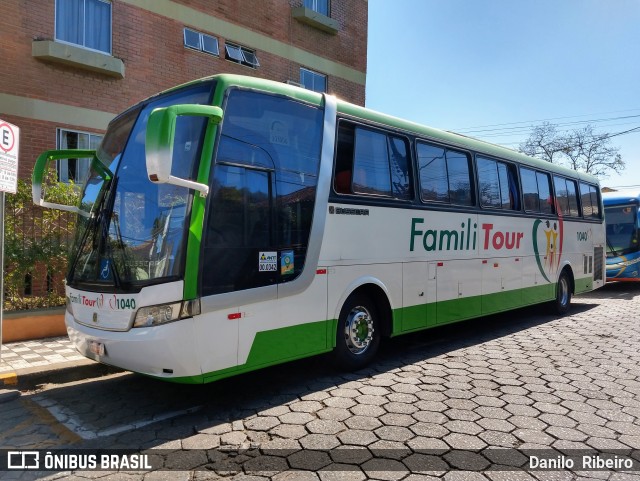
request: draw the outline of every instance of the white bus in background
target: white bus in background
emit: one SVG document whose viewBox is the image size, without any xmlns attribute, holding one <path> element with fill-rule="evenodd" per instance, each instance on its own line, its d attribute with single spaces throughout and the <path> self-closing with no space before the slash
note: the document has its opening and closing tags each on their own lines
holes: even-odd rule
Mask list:
<svg viewBox="0 0 640 481">
<path fill-rule="evenodd" d="M 78 211 L 78 230 L 67 277 L 67 324 L 69 336 L 82 354 L 98 361 L 169 381 L 200 383 L 307 356 L 330 352 L 339 366 L 361 368 L 373 358 L 383 338 L 539 303 L 553 303 L 560 313 L 568 311 L 572 295 L 603 286 L 605 233 L 598 180 L 494 145 L 394 118 L 293 86 L 244 76 L 218 75 L 184 85 L 145 100 L 113 119 L 97 152 L 49 151 L 39 157 L 34 173 L 34 202 L 53 207 L 46 199 L 46 170 L 54 159 L 91 156 L 91 174 L 77 206 L 56 206 Z"/>
</svg>

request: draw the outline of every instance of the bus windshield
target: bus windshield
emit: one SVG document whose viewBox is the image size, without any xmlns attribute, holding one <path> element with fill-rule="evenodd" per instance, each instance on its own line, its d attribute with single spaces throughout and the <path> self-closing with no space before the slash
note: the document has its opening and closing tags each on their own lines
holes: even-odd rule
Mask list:
<svg viewBox="0 0 640 481">
<path fill-rule="evenodd" d="M 617 257 L 637 251 L 639 238 L 637 214 L 638 206 L 630 204 L 626 205 L 609 206 L 605 207 L 605 212 L 607 235 L 607 257 Z"/>
<path fill-rule="evenodd" d="M 190 210 L 191 193 L 188 188 L 165 184 L 154 184 L 147 178 L 145 162 L 145 134 L 149 115 L 156 108 L 179 104 L 210 104 L 215 83 L 207 82 L 184 89 L 180 89 L 150 100 L 129 110 L 112 121 L 97 152 L 98 159 L 114 173 L 113 178 L 105 179 L 100 169 L 93 168 L 82 192 L 80 209 L 91 213 L 88 217 L 79 221 L 67 282 L 72 287 L 108 289 L 119 291 L 137 290 L 147 284 L 182 277 L 188 217 Z M 195 180 L 206 123 L 204 117 L 179 117 L 176 127 L 172 175 Z"/>
</svg>

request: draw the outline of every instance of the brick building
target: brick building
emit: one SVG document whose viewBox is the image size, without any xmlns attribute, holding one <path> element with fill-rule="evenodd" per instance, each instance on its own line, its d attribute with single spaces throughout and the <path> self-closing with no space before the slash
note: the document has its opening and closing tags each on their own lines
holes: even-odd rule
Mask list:
<svg viewBox="0 0 640 481">
<path fill-rule="evenodd" d="M 315 90 L 323 90 L 356 104 L 365 105 L 368 0 L 3 0 L 0 18 L 1 64 L 0 71 L 0 118 L 21 127 L 19 178 L 29 179 L 37 155 L 48 148 L 95 148 L 110 120 L 129 106 L 157 92 L 184 82 L 218 73 L 228 72 L 299 84 Z M 58 167 L 60 180 L 82 180 L 82 165 L 73 161 L 61 161 Z"/>
</svg>

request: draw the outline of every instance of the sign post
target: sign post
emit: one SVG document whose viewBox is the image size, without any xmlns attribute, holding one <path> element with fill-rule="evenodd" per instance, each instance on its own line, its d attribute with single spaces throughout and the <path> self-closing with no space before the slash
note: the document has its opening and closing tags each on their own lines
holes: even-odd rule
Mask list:
<svg viewBox="0 0 640 481">
<path fill-rule="evenodd" d="M 18 164 L 19 144 L 19 129 L 18 127 L 0 119 L 0 226 L 0 331 L 0 355 L 1 357 L 2 335 L 2 329 L 4 305 L 4 229 L 5 205 L 5 192 L 16 194 L 17 190 Z"/>
</svg>

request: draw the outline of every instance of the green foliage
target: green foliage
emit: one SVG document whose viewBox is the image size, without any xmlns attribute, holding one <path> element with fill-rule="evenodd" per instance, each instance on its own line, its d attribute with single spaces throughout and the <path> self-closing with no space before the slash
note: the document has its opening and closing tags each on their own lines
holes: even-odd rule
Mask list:
<svg viewBox="0 0 640 481">
<path fill-rule="evenodd" d="M 74 214 L 54 209 L 43 209 L 34 205 L 32 201 L 30 184 L 20 179 L 16 195 L 6 194 L 5 202 L 5 309 L 45 307 L 63 304 L 62 286 L 57 286 L 53 293 L 38 297 L 25 298 L 22 294 L 24 287 L 25 276 L 30 273 L 34 278 L 39 275 L 42 279 L 48 273 L 59 280 L 67 269 L 68 252 L 72 242 L 76 219 Z M 77 187 L 72 183 L 67 184 L 55 181 L 53 172 L 47 177 L 46 201 L 69 205 L 74 205 L 78 203 L 79 193 Z"/>
<path fill-rule="evenodd" d="M 4 309 L 6 311 L 25 310 L 46 308 L 64 306 L 66 301 L 65 296 L 51 293 L 45 296 L 11 297 L 5 298 Z"/>
</svg>

